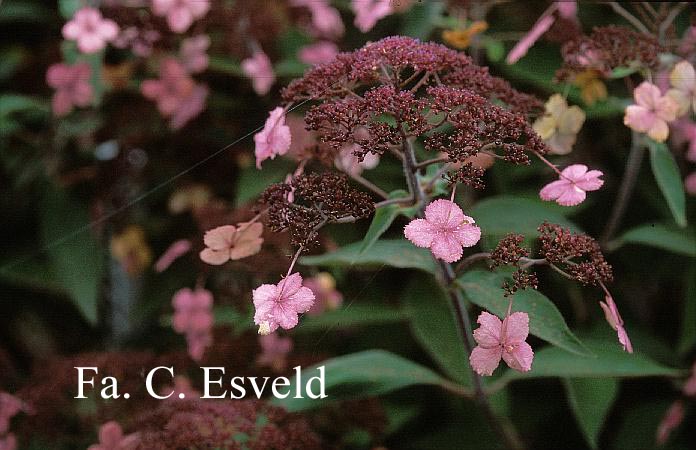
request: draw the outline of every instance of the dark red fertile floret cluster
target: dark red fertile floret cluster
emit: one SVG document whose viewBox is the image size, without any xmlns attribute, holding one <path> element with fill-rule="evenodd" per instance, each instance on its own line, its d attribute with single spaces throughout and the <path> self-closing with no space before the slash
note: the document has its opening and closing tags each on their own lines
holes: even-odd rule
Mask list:
<svg viewBox="0 0 696 450">
<path fill-rule="evenodd" d="M 545 223 L 539 227 L 541 247 L 540 251 L 544 258 L 551 263 L 561 266 L 577 280 L 586 285 L 590 284 L 597 285 L 601 282 L 608 282 L 613 280 L 612 268 L 606 261 L 598 243 L 591 237 L 584 234 L 574 234 L 567 229 L 555 224 Z M 583 258 L 576 262 L 575 258 Z"/>
<path fill-rule="evenodd" d="M 351 187 L 346 177 L 342 174 L 328 173 L 314 173 L 300 176 L 290 182 L 273 184 L 265 190 L 260 201 L 268 207 L 267 223 L 272 230 L 278 232 L 289 229 L 293 245 L 308 247 L 316 242 L 318 229 L 325 224 L 346 220 L 350 221 L 368 217 L 374 212 L 374 205 L 370 196 Z"/>
<path fill-rule="evenodd" d="M 659 64 L 659 54 L 663 50 L 655 37 L 635 31 L 625 27 L 611 25 L 603 27 L 595 27 L 589 36 L 582 36 L 565 43 L 561 51 L 564 64 L 555 76 L 560 80 L 564 80 L 574 74 L 590 69 L 596 70 L 607 77 L 614 68 L 633 66 L 637 65 L 655 70 Z"/>
<path fill-rule="evenodd" d="M 513 295 L 519 290 L 523 290 L 528 288 L 537 289 L 538 287 L 538 280 L 537 275 L 533 272 L 528 272 L 521 267 L 512 273 L 512 283 L 505 281 L 503 287 L 506 297 Z"/>
<path fill-rule="evenodd" d="M 511 233 L 500 240 L 492 252 L 490 257 L 493 262 L 492 266 L 496 267 L 504 265 L 518 265 L 520 258 L 529 256 L 529 250 L 522 245 L 524 241 L 524 235 Z"/>
<path fill-rule="evenodd" d="M 204 448 L 264 450 L 275 449 L 293 449 L 300 450 L 321 448 L 321 442 L 304 419 L 258 400 L 233 400 L 223 401 L 179 400 L 181 401 L 160 402 L 158 407 L 140 418 L 136 431 L 139 437 L 138 449 L 144 450 Z"/>
</svg>

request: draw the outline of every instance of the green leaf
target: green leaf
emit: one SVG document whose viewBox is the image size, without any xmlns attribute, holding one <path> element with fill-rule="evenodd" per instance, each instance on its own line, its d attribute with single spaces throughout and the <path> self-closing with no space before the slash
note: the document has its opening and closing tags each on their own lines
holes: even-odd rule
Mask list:
<svg viewBox="0 0 696 450">
<path fill-rule="evenodd" d="M 567 227 L 577 232 L 582 230 L 559 213 L 557 209 L 538 200 L 521 197 L 505 195 L 501 195 L 488 198 L 479 202 L 466 212 L 471 216 L 481 228 L 483 235 L 498 237 L 510 233 L 521 233 L 529 237 L 538 235 L 537 228 L 542 222 L 546 221 Z"/>
<path fill-rule="evenodd" d="M 592 448 L 598 448 L 600 433 L 605 420 L 618 393 L 619 385 L 617 379 L 570 378 L 564 380 L 565 387 L 568 399 L 582 433 Z"/>
<path fill-rule="evenodd" d="M 446 295 L 432 277 L 425 274 L 420 274 L 408 283 L 405 289 L 403 298 L 405 311 L 410 319 L 411 329 L 416 339 L 438 364 L 440 368 L 456 381 L 467 385 L 471 385 L 468 355 L 463 347 L 461 336 L 454 318 L 452 308 Z"/>
<path fill-rule="evenodd" d="M 97 303 L 104 260 L 104 252 L 85 225 L 89 222 L 89 217 L 85 206 L 70 198 L 67 193 L 54 187 L 50 187 L 42 200 L 40 211 L 41 215 L 41 222 L 40 226 L 42 242 L 46 250 L 53 274 L 75 303 L 86 319 L 92 324 L 97 323 Z"/>
<path fill-rule="evenodd" d="M 668 148 L 664 143 L 658 143 L 648 139 L 651 167 L 656 181 L 663 195 L 676 222 L 681 227 L 687 226 L 686 211 L 686 205 L 684 188 L 681 176 L 677 165 L 672 154 Z"/>
<path fill-rule="evenodd" d="M 366 252 L 359 252 L 363 242 L 352 243 L 335 251 L 316 256 L 307 256 L 300 259 L 300 264 L 333 267 L 366 266 L 387 266 L 399 268 L 411 268 L 433 273 L 435 272 L 435 264 L 429 251 L 416 247 L 407 240 L 378 240 Z"/>
<path fill-rule="evenodd" d="M 240 62 L 226 57 L 214 56 L 210 56 L 209 60 L 209 64 L 208 68 L 213 71 L 221 72 L 235 76 L 239 76 L 241 77 L 245 76 L 244 72 L 242 71 Z"/>
<path fill-rule="evenodd" d="M 556 377 L 573 378 L 608 378 L 670 376 L 674 377 L 682 375 L 682 371 L 662 365 L 639 353 L 630 354 L 623 351 L 617 341 L 609 342 L 605 339 L 587 337 L 583 339 L 586 346 L 593 352 L 595 356 L 581 356 L 567 352 L 557 347 L 549 346 L 536 351 L 531 371 L 524 373 L 509 369 L 496 383 L 500 386 L 514 380 L 523 379 Z"/>
<path fill-rule="evenodd" d="M 81 6 L 81 0 L 59 0 L 59 10 L 61 14 L 64 19 L 71 19 L 75 13 Z"/>
<path fill-rule="evenodd" d="M 0 24 L 4 25 L 14 23 L 46 23 L 51 21 L 52 17 L 51 11 L 47 7 L 34 2 L 14 0 L 5 0 L 0 3 Z"/>
<path fill-rule="evenodd" d="M 658 224 L 645 224 L 632 229 L 628 231 L 611 243 L 610 247 L 615 249 L 627 244 L 639 244 L 653 247 L 665 250 L 673 253 L 692 257 L 696 257 L 696 230 L 690 229 L 678 229 L 672 225 Z"/>
<path fill-rule="evenodd" d="M 637 72 L 640 68 L 636 65 L 637 66 L 631 66 L 617 67 L 613 69 L 608 78 L 615 79 L 619 79 L 624 78 L 633 74 Z"/>
<path fill-rule="evenodd" d="M 696 263 L 692 263 L 690 267 L 685 274 L 685 293 L 684 298 L 683 311 L 680 318 L 681 322 L 681 331 L 679 341 L 679 353 L 688 353 L 696 344 L 696 310 Z"/>
<path fill-rule="evenodd" d="M 329 403 L 344 399 L 353 399 L 383 394 L 414 385 L 430 385 L 451 386 L 451 383 L 429 369 L 392 353 L 381 350 L 370 350 L 329 359 L 309 368 L 302 370 L 299 382 L 303 398 L 294 398 L 298 383 L 298 378 L 292 378 L 290 389 L 291 395 L 284 399 L 276 398 L 271 402 L 290 411 L 303 411 L 323 406 Z M 308 398 L 304 390 L 305 384 L 309 378 L 319 375 L 317 368 L 324 365 L 326 394 L 329 396 L 324 400 Z"/>
<path fill-rule="evenodd" d="M 591 351 L 571 332 L 561 314 L 553 303 L 544 295 L 533 289 L 518 291 L 514 296 L 512 311 L 525 311 L 529 315 L 530 323 L 530 333 L 566 351 L 579 355 L 591 355 Z M 509 298 L 504 297 L 504 292 L 501 287 L 505 279 L 505 274 L 478 270 L 468 272 L 458 279 L 458 284 L 464 291 L 468 299 L 473 303 L 503 318 L 506 314 L 509 302 Z"/>
<path fill-rule="evenodd" d="M 483 35 L 482 34 L 481 38 L 483 45 L 485 49 L 488 60 L 492 62 L 498 62 L 502 61 L 505 55 L 505 48 L 502 42 L 493 38 Z"/>
<path fill-rule="evenodd" d="M 401 211 L 401 207 L 397 204 L 392 204 L 378 208 L 375 213 L 374 217 L 368 230 L 362 242 L 360 253 L 363 253 L 371 247 L 389 228 L 393 222 L 399 215 Z M 395 198 L 400 198 L 409 195 L 403 191 L 396 191 L 390 194 L 390 199 Z"/>
<path fill-rule="evenodd" d="M 28 110 L 38 110 L 42 112 L 48 112 L 49 110 L 46 102 L 36 98 L 15 94 L 5 94 L 0 96 L 0 118 L 4 119 L 11 114 Z"/>
<path fill-rule="evenodd" d="M 352 303 L 338 309 L 324 312 L 320 315 L 316 316 L 309 316 L 305 315 L 300 324 L 295 330 L 295 334 L 300 333 L 309 333 L 360 326 L 366 326 L 381 325 L 405 321 L 407 318 L 404 313 L 397 309 L 379 304 L 366 304 Z"/>
</svg>

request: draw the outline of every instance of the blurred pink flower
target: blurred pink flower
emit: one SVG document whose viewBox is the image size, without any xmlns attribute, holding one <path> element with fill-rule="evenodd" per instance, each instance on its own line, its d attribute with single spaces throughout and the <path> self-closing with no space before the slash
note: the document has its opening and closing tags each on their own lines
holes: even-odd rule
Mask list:
<svg viewBox="0 0 696 450">
<path fill-rule="evenodd" d="M 692 172 L 691 174 L 687 175 L 688 176 L 684 179 L 685 191 L 689 194 L 693 196 L 696 196 L 696 172 Z"/>
<path fill-rule="evenodd" d="M 606 320 L 615 331 L 617 331 L 618 339 L 624 350 L 629 353 L 633 353 L 633 348 L 631 342 L 625 329 L 623 320 L 620 315 L 617 306 L 610 295 L 605 295 L 605 302 L 600 301 L 600 305 L 604 312 Z"/>
<path fill-rule="evenodd" d="M 186 70 L 178 61 L 172 58 L 167 58 L 160 65 L 160 78 L 156 80 L 146 80 L 142 82 L 141 91 L 146 98 L 157 102 L 158 109 L 163 116 L 170 118 L 170 126 L 174 129 L 180 128 L 199 114 L 204 109 L 208 91 L 207 87 L 195 83 Z"/>
<path fill-rule="evenodd" d="M 329 0 L 291 0 L 291 5 L 297 7 L 304 7 L 308 8 L 311 14 L 311 27 L 309 31 L 312 35 L 330 38 L 337 38 L 343 35 L 344 31 L 344 26 L 340 14 L 337 9 L 332 7 Z"/>
<path fill-rule="evenodd" d="M 690 377 L 687 380 L 682 388 L 684 395 L 693 397 L 696 396 L 696 362 L 694 362 L 692 368 Z"/>
<path fill-rule="evenodd" d="M 131 26 L 122 30 L 112 43 L 113 46 L 117 48 L 124 49 L 130 47 L 135 55 L 142 57 L 146 57 L 150 56 L 152 52 L 153 44 L 161 38 L 160 33 L 158 31 L 150 29 L 140 29 L 135 26 Z"/>
<path fill-rule="evenodd" d="M 355 154 L 355 150 L 361 147 L 357 144 L 348 144 L 343 147 L 338 154 L 335 160 L 336 168 L 346 173 L 354 176 L 361 174 L 363 170 L 370 170 L 376 168 L 380 161 L 380 156 L 369 152 L 365 155 L 362 162 Z"/>
<path fill-rule="evenodd" d="M 111 421 L 103 424 L 99 430 L 99 443 L 91 445 L 87 450 L 134 450 L 138 445 L 138 438 L 137 434 L 124 435 L 121 427 L 116 421 Z"/>
<path fill-rule="evenodd" d="M 199 361 L 202 359 L 205 350 L 212 342 L 212 336 L 211 332 L 214 321 L 212 312 L 213 298 L 212 294 L 206 289 L 198 288 L 194 291 L 188 288 L 184 288 L 175 293 L 172 300 L 172 304 L 175 311 L 172 320 L 173 329 L 177 332 L 186 335 L 189 353 L 192 359 Z"/>
<path fill-rule="evenodd" d="M 302 286 L 302 276 L 298 273 L 293 273 L 280 281 L 277 285 L 269 284 L 262 285 L 253 291 L 253 301 L 256 309 L 254 320 L 259 327 L 259 334 L 269 334 L 279 328 L 290 329 L 296 326 L 298 322 L 298 314 L 307 312 L 313 305 L 315 298 L 314 294 L 309 288 Z"/>
<path fill-rule="evenodd" d="M 261 366 L 269 367 L 274 371 L 279 373 L 284 371 L 287 365 L 287 356 L 291 351 L 294 345 L 290 337 L 280 337 L 276 332 L 271 334 L 259 336 L 259 343 L 263 352 L 257 358 L 256 363 Z"/>
<path fill-rule="evenodd" d="M 185 39 L 182 41 L 180 49 L 180 58 L 185 68 L 191 73 L 199 73 L 205 71 L 208 66 L 209 60 L 207 53 L 206 53 L 210 45 L 210 37 L 204 33 L 197 36 Z"/>
<path fill-rule="evenodd" d="M 576 17 L 577 13 L 577 1 L 573 0 L 569 1 L 565 0 L 563 1 L 558 1 L 554 2 L 556 6 L 561 17 L 568 19 L 572 19 Z"/>
<path fill-rule="evenodd" d="M 393 11 L 391 4 L 391 0 L 351 0 L 351 7 L 355 15 L 354 24 L 358 29 L 364 33 L 373 28 L 378 21 L 392 13 Z"/>
<path fill-rule="evenodd" d="M 107 43 L 114 40 L 118 36 L 119 29 L 116 23 L 112 20 L 104 18 L 99 10 L 91 7 L 83 7 L 76 12 L 72 19 L 63 26 L 62 31 L 64 39 L 77 41 L 77 46 L 80 51 L 88 54 L 97 52 L 105 48 Z"/>
<path fill-rule="evenodd" d="M 93 100 L 93 89 L 90 83 L 91 73 L 91 67 L 86 63 L 80 63 L 72 66 L 60 63 L 50 66 L 46 74 L 46 80 L 48 85 L 55 89 L 55 92 L 52 99 L 52 108 L 54 115 L 59 117 L 68 114 L 75 106 L 84 107 L 88 106 Z"/>
<path fill-rule="evenodd" d="M 327 310 L 336 310 L 343 302 L 343 295 L 336 288 L 336 282 L 332 275 L 326 272 L 322 272 L 313 277 L 306 279 L 304 285 L 313 291 L 315 298 L 314 306 L 308 311 L 309 315 L 317 316 Z"/>
<path fill-rule="evenodd" d="M 221 265 L 230 260 L 238 260 L 255 254 L 260 251 L 264 239 L 260 237 L 263 231 L 263 225 L 257 221 L 253 223 L 239 223 L 236 227 L 232 225 L 221 226 L 207 231 L 204 236 L 204 242 L 207 247 L 200 252 L 200 258 L 205 262 L 212 265 Z"/>
<path fill-rule="evenodd" d="M 170 246 L 160 257 L 155 264 L 155 270 L 160 273 L 167 269 L 176 259 L 188 252 L 191 248 L 191 242 L 185 238 L 174 242 Z"/>
<path fill-rule="evenodd" d="M 465 215 L 457 204 L 449 200 L 439 199 L 430 203 L 425 209 L 425 219 L 413 219 L 404 229 L 405 237 L 418 247 L 429 248 L 434 256 L 449 263 L 459 260 L 463 253 L 463 247 L 472 247 L 480 240 L 481 234 L 480 228 L 474 224 L 474 219 Z"/>
<path fill-rule="evenodd" d="M 0 437 L 0 450 L 15 450 L 18 448 L 17 443 L 16 437 L 11 433 L 10 433 L 3 437 Z"/>
<path fill-rule="evenodd" d="M 152 0 L 152 9 L 154 14 L 158 16 L 166 16 L 167 22 L 170 28 L 173 32 L 180 33 L 186 32 L 194 21 L 201 18 L 206 15 L 210 7 L 210 0 Z"/>
<path fill-rule="evenodd" d="M 682 118 L 672 123 L 672 131 L 671 135 L 674 145 L 678 147 L 688 143 L 688 146 L 686 155 L 686 159 L 692 162 L 696 162 L 696 122 L 689 119 Z"/>
<path fill-rule="evenodd" d="M 598 170 L 592 170 L 588 171 L 588 167 L 582 164 L 574 164 L 564 169 L 561 173 L 559 179 L 548 184 L 542 188 L 539 194 L 541 199 L 547 201 L 555 200 L 559 205 L 566 206 L 574 206 L 583 202 L 586 197 L 586 191 L 592 191 L 597 190 L 603 185 L 604 181 L 598 178 L 604 174 Z"/>
<path fill-rule="evenodd" d="M 303 47 L 299 51 L 298 56 L 300 61 L 306 64 L 316 65 L 332 61 L 339 52 L 338 48 L 335 43 L 328 41 L 319 41 L 319 42 Z"/>
<path fill-rule="evenodd" d="M 264 95 L 268 93 L 275 81 L 275 73 L 274 75 L 272 64 L 269 58 L 262 50 L 257 50 L 250 58 L 243 60 L 241 64 L 242 70 L 252 81 L 252 86 L 255 92 L 259 95 Z"/>
<path fill-rule="evenodd" d="M 4 392 L 0 392 L 0 436 L 8 432 L 10 424 L 10 420 L 23 409 L 23 404 L 21 400 L 11 394 Z"/>
<path fill-rule="evenodd" d="M 531 368 L 534 356 L 531 346 L 525 342 L 529 332 L 529 318 L 526 312 L 517 312 L 510 314 L 502 321 L 496 316 L 484 311 L 479 316 L 477 320 L 480 326 L 473 334 L 478 345 L 472 351 L 469 359 L 471 366 L 479 375 L 490 376 L 498 366 L 502 358 L 510 368 L 522 372 L 528 372 Z"/>
<path fill-rule="evenodd" d="M 626 108 L 624 119 L 624 124 L 634 130 L 643 133 L 647 133 L 649 137 L 659 142 L 663 142 L 668 138 L 669 130 L 667 123 L 675 120 L 679 106 L 670 96 L 662 95 L 659 88 L 653 84 L 648 82 L 642 82 L 634 91 L 633 93 L 636 104 L 630 105 Z"/>
<path fill-rule="evenodd" d="M 276 107 L 269 115 L 262 130 L 254 136 L 256 163 L 257 168 L 261 170 L 261 163 L 268 158 L 273 159 L 278 155 L 283 155 L 287 153 L 290 148 L 291 142 L 291 136 L 290 129 L 285 123 L 285 110 L 281 107 Z"/>
<path fill-rule="evenodd" d="M 682 422 L 684 418 L 684 405 L 682 400 L 677 400 L 669 407 L 657 428 L 656 435 L 656 443 L 659 445 L 664 445 L 668 440 L 671 434 Z"/>
</svg>

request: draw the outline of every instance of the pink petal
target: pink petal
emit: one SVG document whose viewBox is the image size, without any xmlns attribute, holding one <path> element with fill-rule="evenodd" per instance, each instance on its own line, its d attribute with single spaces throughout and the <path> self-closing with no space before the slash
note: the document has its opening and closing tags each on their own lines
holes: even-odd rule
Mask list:
<svg viewBox="0 0 696 450">
<path fill-rule="evenodd" d="M 504 335 L 502 338 L 503 343 L 509 345 L 516 344 L 520 342 L 525 341 L 529 333 L 529 317 L 527 313 L 523 312 L 514 312 L 504 319 L 503 324 Z"/>
<path fill-rule="evenodd" d="M 174 261 L 186 253 L 191 249 L 191 242 L 185 238 L 174 242 L 170 246 L 155 263 L 155 270 L 160 273 L 167 269 Z"/>
<path fill-rule="evenodd" d="M 189 310 L 194 304 L 193 292 L 188 288 L 182 288 L 175 293 L 172 300 L 172 304 L 175 310 Z"/>
<path fill-rule="evenodd" d="M 315 300 L 315 296 L 314 292 L 310 289 L 306 287 L 301 287 L 296 293 L 292 295 L 287 298 L 286 303 L 293 308 L 296 312 L 301 313 L 307 312 L 313 305 Z"/>
<path fill-rule="evenodd" d="M 624 124 L 634 130 L 640 132 L 645 132 L 652 127 L 657 119 L 654 112 L 642 106 L 634 105 L 629 105 L 626 109 L 624 119 Z"/>
<path fill-rule="evenodd" d="M 171 30 L 176 33 L 183 33 L 190 27 L 193 22 L 194 18 L 189 9 L 182 7 L 178 7 L 170 10 L 167 16 L 167 22 Z"/>
<path fill-rule="evenodd" d="M 425 214 L 426 220 L 436 227 L 458 227 L 463 221 L 467 220 L 467 216 L 464 215 L 460 207 L 455 203 L 451 201 L 443 199 L 439 199 L 432 202 L 426 207 Z M 473 222 L 473 219 L 469 218 L 471 222 Z"/>
<path fill-rule="evenodd" d="M 483 347 L 498 347 L 502 343 L 501 339 L 502 321 L 496 316 L 484 311 L 478 316 L 477 323 L 481 326 L 475 330 L 474 329 L 473 335 L 476 342 Z"/>
<path fill-rule="evenodd" d="M 253 290 L 253 303 L 257 309 L 268 303 L 272 303 L 276 300 L 277 296 L 277 290 L 276 285 L 270 284 L 264 284 Z"/>
<path fill-rule="evenodd" d="M 315 65 L 325 63 L 333 60 L 336 55 L 339 51 L 337 46 L 333 42 L 327 41 L 321 41 L 314 44 L 306 46 L 300 49 L 298 56 L 299 60 L 306 64 Z"/>
<path fill-rule="evenodd" d="M 539 194 L 541 199 L 546 201 L 550 201 L 555 200 L 565 193 L 567 190 L 572 188 L 572 184 L 568 180 L 563 179 L 555 181 L 548 184 L 542 188 Z"/>
<path fill-rule="evenodd" d="M 119 424 L 115 421 L 111 421 L 106 423 L 101 426 L 99 432 L 99 436 L 100 444 L 109 447 L 116 448 L 123 436 L 122 430 Z"/>
<path fill-rule="evenodd" d="M 291 329 L 295 327 L 298 323 L 298 314 L 291 306 L 287 306 L 282 304 L 276 304 L 273 309 L 271 313 L 273 318 L 282 328 L 287 329 Z"/>
<path fill-rule="evenodd" d="M 204 244 L 214 250 L 220 250 L 229 249 L 234 239 L 237 229 L 234 225 L 225 225 L 207 231 L 204 236 Z"/>
<path fill-rule="evenodd" d="M 561 173 L 567 179 L 574 182 L 582 178 L 587 173 L 588 169 L 587 165 L 581 164 L 574 164 L 565 168 Z"/>
<path fill-rule="evenodd" d="M 453 233 L 439 233 L 434 238 L 431 245 L 431 251 L 435 257 L 443 260 L 448 263 L 454 262 L 460 259 L 463 254 L 463 250 L 462 246 Z"/>
<path fill-rule="evenodd" d="M 475 372 L 482 376 L 490 376 L 498 366 L 502 355 L 502 351 L 500 347 L 488 348 L 484 348 L 480 346 L 476 346 L 472 351 L 469 357 L 469 361 L 472 368 Z"/>
<path fill-rule="evenodd" d="M 530 371 L 533 360 L 534 354 L 530 345 L 526 342 L 522 342 L 516 345 L 512 351 L 503 350 L 502 355 L 503 360 L 507 363 L 510 368 L 522 372 Z"/>
<path fill-rule="evenodd" d="M 208 264 L 215 265 L 222 265 L 231 259 L 231 253 L 229 249 L 219 250 L 214 250 L 207 248 L 202 250 L 199 254 L 200 259 L 204 262 Z"/>
<path fill-rule="evenodd" d="M 602 172 L 598 170 L 591 170 L 581 177 L 575 182 L 576 186 L 585 191 L 592 191 L 597 190 L 604 184 L 603 180 L 599 179 L 600 176 L 604 176 Z"/>
<path fill-rule="evenodd" d="M 277 286 L 278 294 L 281 300 L 287 299 L 289 297 L 295 295 L 299 291 L 302 286 L 302 278 L 299 273 L 295 272 L 280 281 Z"/>
<path fill-rule="evenodd" d="M 418 247 L 425 248 L 430 247 L 435 236 L 436 232 L 429 222 L 423 219 L 415 219 L 405 226 L 404 231 L 405 237 Z"/>
<path fill-rule="evenodd" d="M 586 199 L 586 195 L 585 191 L 575 186 L 571 185 L 556 199 L 557 203 L 562 206 L 575 206 L 581 203 Z"/>
<path fill-rule="evenodd" d="M 645 81 L 635 88 L 633 95 L 637 105 L 652 110 L 656 107 L 658 102 L 662 96 L 660 89 L 655 85 L 649 82 Z"/>
<path fill-rule="evenodd" d="M 113 20 L 107 19 L 103 19 L 99 27 L 99 33 L 104 41 L 112 41 L 118 35 L 119 29 L 118 25 Z"/>
<path fill-rule="evenodd" d="M 471 247 L 477 244 L 481 237 L 481 229 L 475 225 L 465 224 L 454 230 L 454 235 L 461 245 L 465 247 Z M 467 216 L 464 216 L 472 223 L 473 223 L 473 219 Z"/>
<path fill-rule="evenodd" d="M 655 120 L 651 127 L 647 131 L 648 136 L 654 140 L 658 142 L 664 142 L 667 138 L 669 133 L 669 129 L 667 124 L 664 120 L 660 119 L 655 119 Z"/>
<path fill-rule="evenodd" d="M 628 335 L 624 327 L 620 325 L 617 329 L 617 333 L 619 342 L 622 346 L 624 351 L 629 353 L 633 353 L 633 349 L 632 344 Z"/>
</svg>

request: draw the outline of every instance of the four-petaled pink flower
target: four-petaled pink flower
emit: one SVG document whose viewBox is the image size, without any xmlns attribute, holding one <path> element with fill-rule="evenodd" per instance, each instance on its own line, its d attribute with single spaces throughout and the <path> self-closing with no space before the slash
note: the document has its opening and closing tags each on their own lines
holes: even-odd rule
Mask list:
<svg viewBox="0 0 696 450">
<path fill-rule="evenodd" d="M 339 50 L 335 43 L 328 41 L 321 41 L 301 48 L 298 53 L 299 60 L 305 64 L 314 65 L 320 64 L 332 61 L 339 51 Z"/>
<path fill-rule="evenodd" d="M 477 321 L 481 326 L 472 333 L 478 345 L 473 350 L 469 358 L 471 366 L 479 375 L 490 376 L 498 366 L 502 358 L 510 368 L 524 373 L 531 369 L 534 354 L 530 345 L 525 342 L 529 332 L 529 318 L 527 313 L 517 312 L 507 315 L 502 322 L 497 316 L 484 311 L 479 316 Z"/>
<path fill-rule="evenodd" d="M 47 72 L 46 77 L 47 84 L 56 90 L 52 99 L 52 108 L 54 115 L 59 117 L 68 114 L 75 106 L 84 107 L 89 105 L 93 99 L 93 90 L 90 83 L 91 69 L 87 63 L 80 63 L 72 66 L 60 63 L 50 66 Z"/>
<path fill-rule="evenodd" d="M 152 5 L 153 14 L 160 16 L 166 16 L 167 22 L 170 28 L 173 32 L 180 33 L 186 32 L 194 21 L 206 15 L 210 7 L 210 0 L 153 0 Z"/>
<path fill-rule="evenodd" d="M 260 169 L 263 161 L 269 158 L 274 159 L 276 155 L 283 155 L 287 153 L 290 148 L 291 142 L 291 135 L 289 126 L 285 124 L 285 112 L 282 107 L 278 107 L 271 111 L 263 129 L 254 136 L 256 163 L 257 168 Z"/>
<path fill-rule="evenodd" d="M 588 167 L 582 164 L 574 164 L 564 169 L 561 173 L 559 179 L 548 184 L 542 188 L 539 194 L 541 199 L 548 201 L 555 200 L 559 205 L 566 206 L 574 206 L 580 204 L 585 200 L 587 191 L 592 191 L 597 190 L 603 185 L 604 181 L 598 178 L 604 174 L 598 170 L 588 170 Z"/>
<path fill-rule="evenodd" d="M 182 41 L 180 49 L 180 57 L 185 68 L 191 73 L 199 73 L 204 71 L 208 66 L 209 62 L 209 58 L 206 52 L 210 45 L 210 38 L 205 33 L 197 36 L 186 39 Z"/>
<path fill-rule="evenodd" d="M 253 321 L 259 326 L 259 334 L 265 335 L 277 330 L 279 326 L 285 329 L 290 329 L 296 326 L 298 322 L 298 314 L 307 312 L 313 305 L 315 296 L 312 290 L 302 285 L 302 276 L 298 273 L 293 273 L 280 281 L 277 285 L 269 284 L 262 285 L 253 291 L 253 301 L 256 309 Z"/>
<path fill-rule="evenodd" d="M 275 73 L 274 75 L 272 64 L 268 56 L 263 51 L 257 50 L 250 58 L 243 60 L 241 64 L 242 70 L 252 81 L 252 86 L 255 92 L 259 95 L 264 95 L 268 93 L 275 81 Z"/>
<path fill-rule="evenodd" d="M 355 151 L 362 149 L 358 144 L 352 143 L 354 144 L 346 144 L 338 153 L 334 161 L 336 168 L 352 176 L 360 175 L 365 170 L 370 170 L 376 168 L 380 161 L 380 156 L 369 152 L 365 155 L 362 161 L 355 155 Z"/>
<path fill-rule="evenodd" d="M 280 337 L 276 332 L 271 334 L 259 336 L 259 343 L 263 352 L 257 358 L 256 363 L 261 366 L 269 367 L 274 371 L 279 373 L 284 371 L 287 365 L 287 356 L 291 351 L 293 347 L 292 339 L 288 337 Z"/>
<path fill-rule="evenodd" d="M 673 99 L 678 106 L 677 112 L 677 116 L 682 116 L 686 114 L 691 110 L 696 111 L 696 71 L 692 65 L 687 61 L 682 61 L 676 64 L 670 75 L 670 82 L 673 88 L 668 91 L 666 95 Z"/>
<path fill-rule="evenodd" d="M 91 445 L 87 450 L 133 450 L 139 445 L 138 435 L 135 433 L 128 435 L 124 435 L 121 427 L 116 421 L 109 421 L 102 425 L 99 430 L 99 443 Z"/>
<path fill-rule="evenodd" d="M 201 360 L 206 349 L 212 342 L 212 335 L 211 331 L 214 320 L 212 312 L 213 297 L 209 290 L 199 288 L 193 291 L 187 287 L 176 292 L 172 300 L 172 304 L 175 311 L 172 320 L 172 326 L 176 332 L 186 335 L 189 354 L 191 358 L 197 361 Z"/>
<path fill-rule="evenodd" d="M 78 10 L 70 21 L 63 26 L 62 31 L 63 37 L 68 40 L 73 40 L 77 42 L 77 46 L 80 51 L 88 54 L 97 52 L 105 48 L 106 44 L 114 40 L 118 35 L 119 29 L 116 23 L 112 20 L 104 18 L 99 10 L 91 7 L 85 7 Z"/>
<path fill-rule="evenodd" d="M 599 302 L 601 307 L 605 313 L 605 317 L 610 326 L 617 332 L 619 343 L 623 346 L 624 352 L 633 353 L 633 348 L 631 342 L 625 329 L 623 320 L 613 299 L 610 295 L 605 295 L 605 302 Z"/>
<path fill-rule="evenodd" d="M 658 86 L 648 82 L 643 82 L 635 89 L 633 94 L 636 104 L 630 105 L 626 108 L 624 119 L 624 124 L 634 130 L 643 133 L 647 133 L 649 137 L 658 142 L 663 142 L 667 139 L 669 132 L 668 122 L 672 122 L 676 119 L 679 106 L 675 100 L 667 95 L 662 95 Z"/>
<path fill-rule="evenodd" d="M 204 262 L 214 265 L 221 265 L 230 260 L 238 260 L 255 254 L 260 251 L 264 239 L 260 237 L 263 231 L 263 225 L 257 221 L 253 223 L 239 223 L 236 227 L 232 225 L 221 226 L 206 232 L 204 236 L 204 243 L 208 247 L 200 252 L 200 257 Z"/>
<path fill-rule="evenodd" d="M 366 32 L 373 28 L 378 21 L 392 13 L 393 11 L 391 3 L 392 0 L 352 0 L 351 5 L 352 9 L 355 14 L 354 24 L 361 32 Z"/>
<path fill-rule="evenodd" d="M 180 128 L 199 114 L 204 109 L 208 91 L 207 87 L 195 83 L 181 63 L 171 57 L 161 62 L 160 71 L 160 78 L 156 80 L 144 80 L 141 85 L 141 92 L 147 98 L 157 102 L 158 109 L 163 116 L 170 118 L 170 126 L 174 129 Z"/>
<path fill-rule="evenodd" d="M 457 204 L 448 200 L 441 199 L 431 202 L 425 209 L 425 219 L 416 219 L 410 222 L 404 229 L 405 237 L 418 247 L 429 248 L 434 256 L 449 263 L 455 262 L 461 258 L 463 253 L 463 247 L 472 247 L 480 240 L 481 234 L 480 228 L 474 224 L 474 219 L 465 215 Z"/>
<path fill-rule="evenodd" d="M 308 8 L 311 14 L 311 26 L 308 31 L 315 36 L 330 38 L 337 38 L 344 34 L 344 26 L 340 14 L 337 9 L 330 6 L 329 0 L 291 0 L 291 5 L 297 7 L 304 7 Z"/>
<path fill-rule="evenodd" d="M 308 315 L 319 315 L 328 310 L 336 310 L 343 302 L 343 296 L 341 292 L 336 289 L 336 282 L 332 275 L 326 272 L 322 272 L 313 277 L 306 279 L 304 285 L 312 290 L 315 295 L 315 302 L 311 309 L 308 311 Z"/>
</svg>

